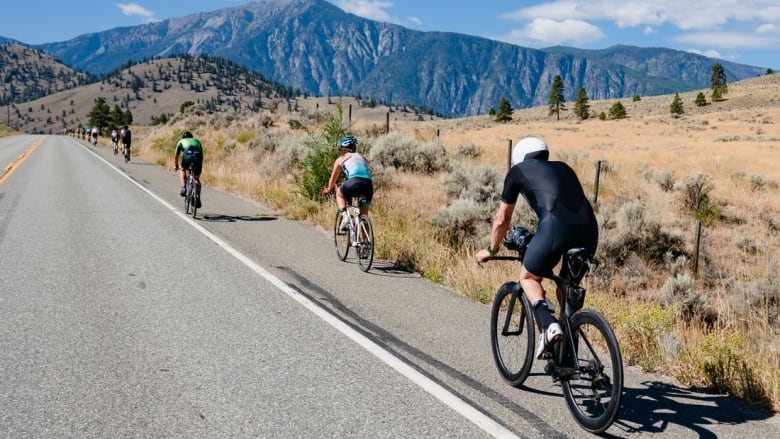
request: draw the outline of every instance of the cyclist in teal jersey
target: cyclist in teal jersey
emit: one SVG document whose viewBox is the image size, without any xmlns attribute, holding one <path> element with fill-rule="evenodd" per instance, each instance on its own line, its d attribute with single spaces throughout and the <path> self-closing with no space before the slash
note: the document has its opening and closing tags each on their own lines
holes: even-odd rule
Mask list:
<svg viewBox="0 0 780 439">
<path fill-rule="evenodd" d="M 323 195 L 327 195 L 331 190 L 336 189 L 337 204 L 340 212 L 345 213 L 348 198 L 358 197 L 358 206 L 362 214 L 368 214 L 374 192 L 371 173 L 366 159 L 360 154 L 356 152 L 358 141 L 354 136 L 345 136 L 338 141 L 340 156 L 335 160 L 328 184 L 322 191 Z M 336 183 L 342 171 L 347 179 L 337 188 Z"/>
</svg>

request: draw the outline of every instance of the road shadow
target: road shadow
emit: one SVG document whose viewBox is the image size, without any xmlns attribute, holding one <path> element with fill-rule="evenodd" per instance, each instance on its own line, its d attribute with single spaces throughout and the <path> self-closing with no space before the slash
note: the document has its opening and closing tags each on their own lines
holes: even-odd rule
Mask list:
<svg viewBox="0 0 780 439">
<path fill-rule="evenodd" d="M 420 276 L 416 273 L 411 271 L 403 267 L 388 261 L 380 261 L 374 260 L 369 271 L 365 274 L 379 276 L 415 278 Z M 357 265 L 357 260 L 351 254 L 342 262 L 353 265 Z"/>
<path fill-rule="evenodd" d="M 717 434 L 706 427 L 713 425 L 738 425 L 753 421 L 765 420 L 772 417 L 771 413 L 747 406 L 727 395 L 705 393 L 658 381 L 647 381 L 642 383 L 646 388 L 625 388 L 622 407 L 615 425 L 629 433 L 658 433 L 666 431 L 670 424 L 675 424 L 695 432 L 699 438 L 716 438 Z"/>
<path fill-rule="evenodd" d="M 255 216 L 241 215 L 237 216 L 218 214 L 207 214 L 202 214 L 202 220 L 210 222 L 247 222 L 270 221 L 274 221 L 278 219 L 277 217 L 269 216 Z"/>
<path fill-rule="evenodd" d="M 601 437 L 612 438 L 625 437 L 633 434 L 654 433 L 666 433 L 670 425 L 686 428 L 696 434 L 698 438 L 715 439 L 719 435 L 707 426 L 726 425 L 738 425 L 753 421 L 761 421 L 773 417 L 771 413 L 746 406 L 734 398 L 726 395 L 710 394 L 657 381 L 648 381 L 641 383 L 647 387 L 639 388 L 625 387 L 621 407 L 613 424 L 607 432 L 601 433 Z M 527 382 L 519 389 L 525 392 L 546 396 L 559 397 L 561 405 L 565 407 L 562 390 L 559 384 L 555 386 L 557 390 L 550 391 L 528 387 Z M 531 373 L 530 376 L 543 376 L 543 373 Z"/>
</svg>

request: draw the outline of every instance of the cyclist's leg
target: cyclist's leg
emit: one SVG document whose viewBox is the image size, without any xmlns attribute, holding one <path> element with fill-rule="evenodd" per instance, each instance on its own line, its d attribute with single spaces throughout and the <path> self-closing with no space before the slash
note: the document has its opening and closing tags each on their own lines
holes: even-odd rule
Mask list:
<svg viewBox="0 0 780 439">
<path fill-rule="evenodd" d="M 199 198 L 201 194 L 201 187 L 200 176 L 202 172 L 203 159 L 202 156 L 197 156 L 194 160 L 193 169 L 193 173 L 196 189 L 196 193 Z"/>
<path fill-rule="evenodd" d="M 373 185 L 371 180 L 367 179 L 360 179 L 359 185 L 358 204 L 361 214 L 368 215 L 370 208 L 373 196 Z"/>
</svg>

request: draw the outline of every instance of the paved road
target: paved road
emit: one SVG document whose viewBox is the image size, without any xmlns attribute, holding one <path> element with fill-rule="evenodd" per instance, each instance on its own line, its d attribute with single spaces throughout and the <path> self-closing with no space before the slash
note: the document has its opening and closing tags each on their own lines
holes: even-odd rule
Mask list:
<svg viewBox="0 0 780 439">
<path fill-rule="evenodd" d="M 505 385 L 496 373 L 489 347 L 489 307 L 471 302 L 381 261 L 366 275 L 352 261 L 338 262 L 326 233 L 309 225 L 270 216 L 261 205 L 206 187 L 198 220 L 183 217 L 176 178 L 171 172 L 135 158 L 127 165 L 105 148 L 61 136 L 18 136 L 0 141 L 0 437 L 589 437 L 571 420 L 558 387 L 537 369 L 522 391 Z M 605 435 L 617 437 L 780 437 L 780 421 L 768 414 L 749 409 L 727 397 L 691 392 L 664 378 L 629 371 L 621 417 Z"/>
</svg>

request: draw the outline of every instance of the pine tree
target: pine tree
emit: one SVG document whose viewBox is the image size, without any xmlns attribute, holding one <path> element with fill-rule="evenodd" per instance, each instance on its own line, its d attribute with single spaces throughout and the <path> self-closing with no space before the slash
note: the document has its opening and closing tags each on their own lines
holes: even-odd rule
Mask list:
<svg viewBox="0 0 780 439">
<path fill-rule="evenodd" d="M 503 98 L 500 100 L 498 112 L 497 111 L 495 121 L 500 122 L 506 122 L 512 119 L 513 109 L 510 102 L 507 98 Z"/>
<path fill-rule="evenodd" d="M 699 92 L 696 97 L 695 102 L 696 105 L 700 107 L 707 105 L 706 98 L 703 92 Z"/>
<path fill-rule="evenodd" d="M 674 98 L 673 101 L 670 106 L 670 110 L 672 114 L 674 117 L 678 117 L 684 113 L 683 104 L 681 99 L 679 95 L 679 93 L 676 93 Z"/>
<path fill-rule="evenodd" d="M 721 99 L 728 91 L 726 79 L 725 71 L 723 67 L 720 63 L 715 63 L 712 67 L 712 72 L 710 80 L 711 81 L 712 97 L 712 101 L 717 101 Z"/>
<path fill-rule="evenodd" d="M 560 112 L 566 109 L 564 105 L 565 101 L 564 94 L 564 84 L 561 76 L 559 74 L 554 77 L 549 98 L 549 115 L 556 114 L 558 120 L 560 120 Z"/>
<path fill-rule="evenodd" d="M 610 109 L 609 115 L 611 119 L 622 119 L 628 116 L 625 108 L 620 101 L 616 101 Z"/>
<path fill-rule="evenodd" d="M 89 126 L 98 128 L 101 130 L 110 125 L 110 109 L 104 97 L 99 97 L 95 99 L 95 104 L 89 112 L 87 116 Z"/>
<path fill-rule="evenodd" d="M 577 116 L 582 120 L 586 120 L 589 116 L 589 108 L 590 110 L 589 99 L 586 91 L 584 88 L 580 88 L 577 95 L 573 110 L 576 116 Z"/>
</svg>

